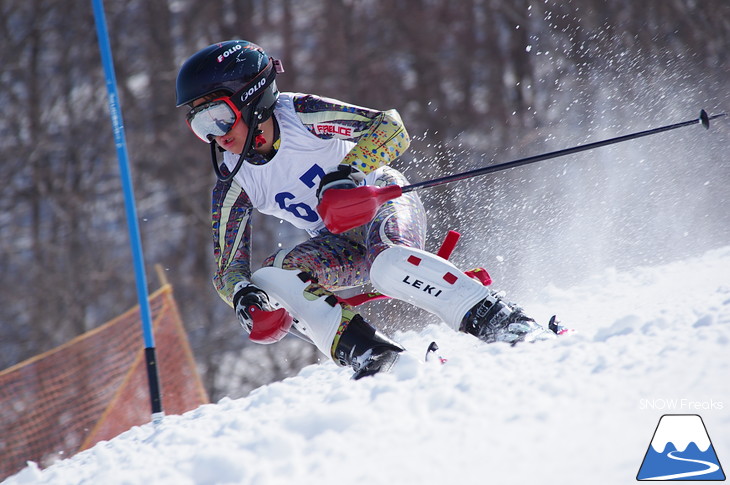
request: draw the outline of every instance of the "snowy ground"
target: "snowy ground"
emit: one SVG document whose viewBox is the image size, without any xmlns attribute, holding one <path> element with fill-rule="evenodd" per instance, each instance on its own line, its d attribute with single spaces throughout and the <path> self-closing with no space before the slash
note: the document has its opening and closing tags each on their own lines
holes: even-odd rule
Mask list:
<svg viewBox="0 0 730 485">
<path fill-rule="evenodd" d="M 580 332 L 575 336 L 523 346 L 488 345 L 438 326 L 395 336 L 406 346 L 421 352 L 431 340 L 437 340 L 448 364 L 421 364 L 416 357 L 404 359 L 394 373 L 354 382 L 349 379 L 349 372 L 330 363 L 306 367 L 298 376 L 256 390 L 247 397 L 204 406 L 182 416 L 169 416 L 157 427 L 145 424 L 40 472 L 33 463 L 2 484 L 14 484 L 319 484 L 586 484 L 633 483 L 660 417 L 664 414 L 700 414 L 722 465 L 730 461 L 730 249 L 726 246 L 690 260 L 623 273 L 609 270 L 572 289 L 549 288 L 540 301 L 522 305 L 544 321 L 553 310 Z"/>
</svg>

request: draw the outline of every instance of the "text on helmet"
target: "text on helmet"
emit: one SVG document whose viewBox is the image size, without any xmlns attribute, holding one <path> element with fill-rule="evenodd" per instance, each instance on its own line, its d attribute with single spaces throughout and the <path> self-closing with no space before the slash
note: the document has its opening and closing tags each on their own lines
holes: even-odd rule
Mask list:
<svg viewBox="0 0 730 485">
<path fill-rule="evenodd" d="M 243 93 L 241 97 L 241 101 L 245 103 L 249 97 L 250 97 L 258 91 L 266 82 L 266 78 L 262 78 L 260 81 Z"/>
<path fill-rule="evenodd" d="M 241 44 L 237 44 L 228 49 L 216 58 L 219 63 L 221 62 L 226 58 L 237 51 L 242 49 L 242 45 Z"/>
</svg>

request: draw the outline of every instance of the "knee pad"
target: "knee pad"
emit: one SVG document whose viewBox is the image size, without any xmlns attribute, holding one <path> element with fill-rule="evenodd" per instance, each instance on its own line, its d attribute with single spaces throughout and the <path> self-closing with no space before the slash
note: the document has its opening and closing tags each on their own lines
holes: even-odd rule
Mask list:
<svg viewBox="0 0 730 485">
<path fill-rule="evenodd" d="M 475 279 L 469 277 L 447 260 L 423 250 L 402 246 L 391 246 L 376 257 L 370 269 L 370 278 L 373 285 L 378 291 L 391 297 L 406 301 L 438 316 L 449 326 L 458 330 L 462 320 L 466 314 L 474 305 L 488 294 L 487 288 Z"/>
<path fill-rule="evenodd" d="M 331 357 L 331 347 L 342 317 L 342 309 L 333 295 L 317 297 L 305 291 L 310 284 L 311 280 L 304 272 L 297 270 L 287 270 L 275 267 L 262 267 L 254 272 L 251 277 L 252 283 L 262 289 L 273 299 L 290 312 L 295 319 L 294 328 L 306 336 L 326 357 Z"/>
</svg>

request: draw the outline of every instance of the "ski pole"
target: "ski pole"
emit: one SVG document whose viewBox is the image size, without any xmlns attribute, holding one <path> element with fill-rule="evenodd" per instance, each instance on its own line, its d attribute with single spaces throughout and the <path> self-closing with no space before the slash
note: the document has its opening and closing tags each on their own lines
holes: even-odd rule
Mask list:
<svg viewBox="0 0 730 485">
<path fill-rule="evenodd" d="M 362 186 L 351 189 L 333 189 L 326 191 L 317 209 L 328 229 L 334 233 L 341 233 L 371 221 L 379 207 L 384 203 L 411 191 L 440 185 L 538 162 L 647 136 L 692 125 L 699 124 L 708 129 L 711 120 L 726 116 L 726 112 L 709 116 L 703 108 L 698 118 L 682 122 L 591 143 L 484 167 L 465 172 L 404 186 L 390 185 L 381 187 L 373 186 Z"/>
<path fill-rule="evenodd" d="M 145 347 L 144 348 L 153 423 L 159 423 L 164 415 L 162 404 L 157 361 L 155 347 L 151 313 L 149 302 L 143 255 L 132 182 L 121 110 L 118 100 L 118 91 L 104 9 L 103 0 L 92 0 L 92 4 L 102 62 L 106 80 L 109 107 L 117 152 L 125 204 L 140 312 Z"/>
<path fill-rule="evenodd" d="M 538 162 L 614 144 L 692 125 L 700 124 L 708 130 L 710 120 L 726 116 L 726 112 L 709 116 L 703 108 L 698 118 L 678 123 L 600 141 L 542 154 L 484 167 L 461 173 L 421 182 L 402 187 L 401 192 L 406 193 L 417 189 L 431 187 L 478 176 Z"/>
</svg>

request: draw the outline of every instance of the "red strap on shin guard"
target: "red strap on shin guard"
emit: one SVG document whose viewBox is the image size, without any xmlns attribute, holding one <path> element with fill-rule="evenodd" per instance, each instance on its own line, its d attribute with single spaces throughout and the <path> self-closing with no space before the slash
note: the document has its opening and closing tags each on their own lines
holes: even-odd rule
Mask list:
<svg viewBox="0 0 730 485">
<path fill-rule="evenodd" d="M 369 293 L 364 293 L 360 294 L 347 298 L 337 297 L 339 303 L 348 305 L 353 307 L 358 306 L 365 303 L 378 300 L 388 299 L 391 298 L 378 292 L 373 292 Z"/>
<path fill-rule="evenodd" d="M 461 235 L 458 231 L 449 230 L 437 253 L 438 256 L 444 259 L 449 259 Z"/>
<path fill-rule="evenodd" d="M 483 268 L 475 268 L 465 272 L 466 275 L 481 282 L 485 286 L 491 285 L 492 281 L 490 276 L 487 271 Z"/>
</svg>

